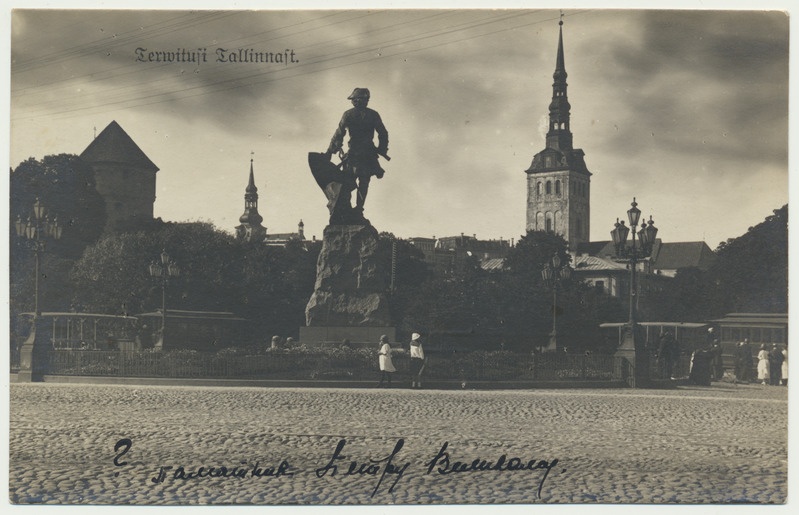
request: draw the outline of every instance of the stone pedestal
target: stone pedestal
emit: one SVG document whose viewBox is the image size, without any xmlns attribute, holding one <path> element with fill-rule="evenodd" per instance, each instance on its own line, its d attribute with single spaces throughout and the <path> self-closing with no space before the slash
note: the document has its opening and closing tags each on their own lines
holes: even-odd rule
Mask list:
<svg viewBox="0 0 799 515">
<path fill-rule="evenodd" d="M 631 372 L 628 377 L 623 377 L 630 387 L 635 388 L 648 388 L 651 384 L 649 369 L 649 361 L 647 352 L 645 348 L 644 339 L 640 326 L 636 325 L 638 333 L 637 344 L 635 339 L 631 330 L 631 326 L 627 325 L 624 329 L 624 333 L 621 339 L 621 343 L 614 355 L 627 361 L 631 368 Z"/>
<path fill-rule="evenodd" d="M 360 346 L 365 345 L 372 346 L 376 346 L 381 336 L 386 335 L 391 343 L 396 343 L 396 332 L 394 327 L 356 327 L 348 326 L 344 327 L 326 326 L 321 327 L 300 327 L 299 337 L 301 343 L 313 345 L 316 344 L 340 344 L 346 341 L 355 346 Z"/>
<path fill-rule="evenodd" d="M 42 317 L 36 317 L 33 321 L 31 331 L 29 336 L 20 348 L 20 368 L 17 377 L 18 382 L 25 382 L 42 381 L 47 368 L 49 343 L 46 341 L 47 337 L 47 333 Z"/>
<path fill-rule="evenodd" d="M 378 231 L 370 225 L 329 225 L 324 229 L 323 246 L 318 259 L 315 290 L 306 307 L 306 328 L 335 328 L 336 338 L 345 334 L 344 328 L 390 328 L 389 298 L 387 291 L 390 264 L 378 254 Z M 305 336 L 314 338 L 331 334 L 330 331 L 305 330 Z M 353 331 L 352 336 L 359 339 L 372 336 L 370 332 Z"/>
</svg>

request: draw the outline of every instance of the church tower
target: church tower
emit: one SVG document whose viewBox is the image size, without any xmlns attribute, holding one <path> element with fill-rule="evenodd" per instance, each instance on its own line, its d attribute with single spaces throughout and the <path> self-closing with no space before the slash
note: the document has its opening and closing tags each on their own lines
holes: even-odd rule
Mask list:
<svg viewBox="0 0 799 515">
<path fill-rule="evenodd" d="M 570 106 L 567 96 L 567 74 L 565 69 L 561 18 L 553 88 L 553 94 L 549 109 L 549 121 L 545 149 L 535 155 L 529 168 L 525 172 L 527 176 L 527 200 L 526 229 L 554 232 L 563 236 L 573 251 L 579 243 L 590 241 L 590 173 L 585 164 L 583 150 L 573 148 L 573 140 L 570 128 Z"/>
<path fill-rule="evenodd" d="M 263 242 L 266 237 L 266 228 L 261 225 L 263 218 L 258 212 L 258 190 L 255 184 L 253 166 L 253 160 L 251 159 L 248 185 L 245 191 L 245 209 L 239 220 L 242 225 L 236 226 L 236 235 L 238 240 L 248 242 Z"/>
</svg>

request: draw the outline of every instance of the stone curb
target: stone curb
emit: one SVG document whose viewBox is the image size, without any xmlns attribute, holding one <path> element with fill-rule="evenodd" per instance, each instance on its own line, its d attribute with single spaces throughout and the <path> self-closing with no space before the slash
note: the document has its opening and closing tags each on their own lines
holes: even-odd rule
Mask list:
<svg viewBox="0 0 799 515">
<path fill-rule="evenodd" d="M 242 379 L 184 378 L 111 377 L 107 376 L 75 376 L 45 375 L 42 382 L 49 383 L 74 384 L 145 385 L 178 386 L 257 387 L 286 388 L 362 388 L 377 389 L 379 381 L 349 380 L 288 380 Z M 432 381 L 424 381 L 424 390 L 499 390 L 522 389 L 559 389 L 578 388 L 605 389 L 628 388 L 623 381 L 469 381 L 465 383 L 458 381 Z M 411 389 L 407 381 L 394 381 L 391 387 L 384 389 Z M 10 374 L 10 383 L 18 383 L 17 374 Z"/>
</svg>

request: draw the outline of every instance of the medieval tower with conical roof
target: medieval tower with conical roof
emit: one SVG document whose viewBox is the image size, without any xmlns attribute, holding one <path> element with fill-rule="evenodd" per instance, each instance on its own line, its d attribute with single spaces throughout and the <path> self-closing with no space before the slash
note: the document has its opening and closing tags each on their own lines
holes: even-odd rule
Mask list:
<svg viewBox="0 0 799 515">
<path fill-rule="evenodd" d="M 590 221 L 590 173 L 585 164 L 583 150 L 573 148 L 572 134 L 570 130 L 570 105 L 568 101 L 562 30 L 563 21 L 561 19 L 554 79 L 552 100 L 549 106 L 549 120 L 546 138 L 546 148 L 535 155 L 529 168 L 525 171 L 527 175 L 527 201 L 526 230 L 552 231 L 563 236 L 572 251 L 580 243 L 589 241 Z"/>
<path fill-rule="evenodd" d="M 250 166 L 249 181 L 244 195 L 245 205 L 244 212 L 239 219 L 240 225 L 236 227 L 236 235 L 239 240 L 247 242 L 263 242 L 266 237 L 266 228 L 262 226 L 263 217 L 258 213 L 258 190 L 255 184 L 253 166 L 253 160 L 251 159 Z"/>
<path fill-rule="evenodd" d="M 142 223 L 152 222 L 156 190 L 156 173 L 159 169 L 143 152 L 116 121 L 112 121 L 89 145 L 79 157 L 93 167 L 97 193 L 105 200 L 106 218 L 104 233 L 120 232 L 141 227 Z"/>
</svg>

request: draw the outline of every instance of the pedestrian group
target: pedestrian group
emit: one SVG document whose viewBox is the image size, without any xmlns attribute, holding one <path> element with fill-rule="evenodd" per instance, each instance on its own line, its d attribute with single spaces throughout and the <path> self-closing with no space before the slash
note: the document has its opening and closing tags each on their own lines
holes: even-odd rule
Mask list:
<svg viewBox="0 0 799 515">
<path fill-rule="evenodd" d="M 411 388 L 419 390 L 422 386 L 421 378 L 425 367 L 425 357 L 420 333 L 412 333 L 409 349 Z M 390 387 L 392 383 L 392 374 L 396 372 L 396 368 L 393 363 L 392 356 L 393 350 L 391 346 L 387 335 L 381 335 L 379 343 L 378 358 L 378 362 L 381 375 L 378 387 Z"/>
</svg>

